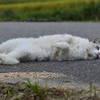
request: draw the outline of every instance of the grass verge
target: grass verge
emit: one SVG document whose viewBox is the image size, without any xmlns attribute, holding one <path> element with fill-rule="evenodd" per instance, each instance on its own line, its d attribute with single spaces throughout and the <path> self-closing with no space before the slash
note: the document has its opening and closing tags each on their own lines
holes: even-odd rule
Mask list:
<svg viewBox="0 0 100 100">
<path fill-rule="evenodd" d="M 38 1 L 40 2 L 23 3 L 13 4 L 0 5 L 0 20 L 3 21 L 8 21 L 15 20 L 24 21 L 22 20 L 29 21 L 100 21 L 100 1 L 98 0 L 80 0 L 82 1 L 76 0 L 63 0 L 55 1 L 57 0 L 51 1 L 47 0 L 43 2 Z"/>
<path fill-rule="evenodd" d="M 20 83 L 12 84 L 6 83 L 2 85 L 0 83 L 0 95 L 1 99 L 0 100 L 4 100 L 5 97 L 5 100 L 100 100 L 100 90 L 99 92 L 96 90 L 96 86 L 95 89 L 92 85 L 92 82 L 90 82 L 90 87 L 89 89 L 77 88 L 71 88 L 67 87 L 66 89 L 66 87 L 62 89 L 63 88 L 55 87 L 49 87 L 47 84 L 47 80 L 46 83 L 44 86 L 39 86 L 39 83 L 37 79 L 35 80 L 34 84 L 29 81 L 31 80 L 27 79 L 26 78 L 27 83 Z M 98 94 L 96 93 L 98 92 Z"/>
</svg>

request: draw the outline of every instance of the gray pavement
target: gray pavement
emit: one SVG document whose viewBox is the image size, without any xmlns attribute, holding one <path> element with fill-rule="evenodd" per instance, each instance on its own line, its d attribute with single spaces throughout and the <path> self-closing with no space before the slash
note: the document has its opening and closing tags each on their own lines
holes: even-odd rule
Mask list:
<svg viewBox="0 0 100 100">
<path fill-rule="evenodd" d="M 2 42 L 12 38 L 25 37 L 37 37 L 42 35 L 59 34 L 69 33 L 70 34 L 87 38 L 89 38 L 89 40 L 92 40 L 97 37 L 99 38 L 100 36 L 100 23 L 98 22 L 48 22 L 38 22 L 40 23 L 32 22 L 1 22 L 0 25 L 0 43 L 2 43 Z M 68 76 L 66 79 L 59 80 L 62 81 L 66 81 L 71 80 L 75 82 L 88 83 L 91 81 L 99 85 L 100 83 L 100 59 L 96 59 L 98 60 L 85 60 L 73 61 L 51 62 L 47 61 L 43 62 L 27 62 L 16 65 L 9 66 L 5 65 L 0 65 L 0 71 L 1 73 L 8 72 L 42 72 L 44 71 L 58 73 L 62 73 Z"/>
</svg>

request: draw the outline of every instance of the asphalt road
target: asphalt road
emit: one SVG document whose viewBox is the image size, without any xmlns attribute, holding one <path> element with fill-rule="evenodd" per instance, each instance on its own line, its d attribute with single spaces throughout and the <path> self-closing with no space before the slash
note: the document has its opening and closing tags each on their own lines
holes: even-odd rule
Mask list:
<svg viewBox="0 0 100 100">
<path fill-rule="evenodd" d="M 57 34 L 69 33 L 70 34 L 83 37 L 88 38 L 91 40 L 92 40 L 97 37 L 100 37 L 100 23 L 98 22 L 48 22 L 42 22 L 38 23 L 34 22 L 1 22 L 0 25 L 0 43 L 7 40 L 12 38 L 25 37 L 37 37 L 42 35 Z M 48 62 L 27 62 L 16 65 L 10 66 L 0 65 L 0 72 L 42 72 L 44 71 L 58 73 L 62 73 L 68 76 L 68 78 L 74 80 L 72 81 L 78 82 L 89 83 L 91 80 L 93 83 L 100 84 L 100 61 L 99 59 L 97 60 L 86 60 L 72 61 L 52 62 L 46 61 Z"/>
</svg>

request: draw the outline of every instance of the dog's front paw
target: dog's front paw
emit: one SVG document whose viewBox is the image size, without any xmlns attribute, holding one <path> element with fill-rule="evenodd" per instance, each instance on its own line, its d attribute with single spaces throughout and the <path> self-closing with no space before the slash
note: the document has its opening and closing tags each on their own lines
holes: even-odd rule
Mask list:
<svg viewBox="0 0 100 100">
<path fill-rule="evenodd" d="M 63 49 L 68 49 L 69 48 L 69 44 L 65 42 L 57 42 L 55 45 L 56 48 Z"/>
</svg>

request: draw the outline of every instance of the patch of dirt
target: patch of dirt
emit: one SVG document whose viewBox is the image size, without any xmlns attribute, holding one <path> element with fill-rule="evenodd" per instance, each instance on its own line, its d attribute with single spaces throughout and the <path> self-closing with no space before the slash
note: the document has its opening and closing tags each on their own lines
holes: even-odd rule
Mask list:
<svg viewBox="0 0 100 100">
<path fill-rule="evenodd" d="M 43 78 L 41 79 L 46 78 L 52 78 L 63 77 L 66 75 L 62 74 L 55 73 L 43 72 L 11 72 L 7 73 L 0 73 L 0 80 L 2 80 L 12 78 L 27 78 L 25 77 L 30 78 L 36 77 L 37 78 Z"/>
<path fill-rule="evenodd" d="M 0 100 L 100 100 L 100 88 L 96 87 L 92 87 L 92 91 L 90 96 L 90 92 L 89 88 L 76 87 L 65 85 L 65 86 L 60 84 L 58 85 L 54 85 L 52 80 L 50 80 L 52 83 L 52 85 L 49 85 L 47 80 L 44 79 L 52 78 L 56 79 L 57 78 L 61 78 L 65 77 L 66 78 L 67 76 L 62 74 L 56 73 L 40 72 L 17 72 L 11 73 L 12 72 L 8 73 L 0 73 Z M 28 82 L 26 80 L 22 81 L 23 78 L 29 78 L 31 83 L 33 86 L 30 86 Z M 37 88 L 35 85 L 35 77 L 37 80 L 39 82 Z M 14 83 L 11 81 L 8 80 L 13 80 L 15 81 L 15 83 Z M 42 80 L 46 81 L 44 84 Z M 16 81 L 15 80 L 18 80 L 19 78 L 20 80 L 16 82 Z M 40 82 L 42 82 L 43 84 L 43 85 L 40 84 Z M 39 81 L 38 80 L 39 79 L 41 79 L 42 81 Z M 67 98 L 66 96 L 67 94 Z M 46 83 L 47 82 L 47 85 Z M 34 90 L 33 88 L 34 87 Z"/>
<path fill-rule="evenodd" d="M 40 86 L 39 88 L 40 94 L 40 96 L 38 92 L 34 91 L 33 90 L 28 84 L 28 90 L 26 90 L 25 85 L 27 83 L 18 83 L 14 84 L 8 83 L 0 83 L 0 100 L 19 100 L 19 97 L 22 100 L 100 100 L 100 90 L 97 89 L 96 91 L 96 95 L 94 90 L 93 89 L 91 96 L 90 95 L 89 89 L 78 88 L 74 88 L 64 87 L 66 88 L 58 87 L 55 86 L 54 88 L 53 86 L 51 87 L 48 86 L 46 90 L 46 87 Z M 9 93 L 7 91 L 7 89 L 11 89 L 10 94 L 9 96 Z M 65 93 L 67 96 L 67 97 L 63 94 Z M 46 93 L 47 91 L 47 95 Z"/>
</svg>

